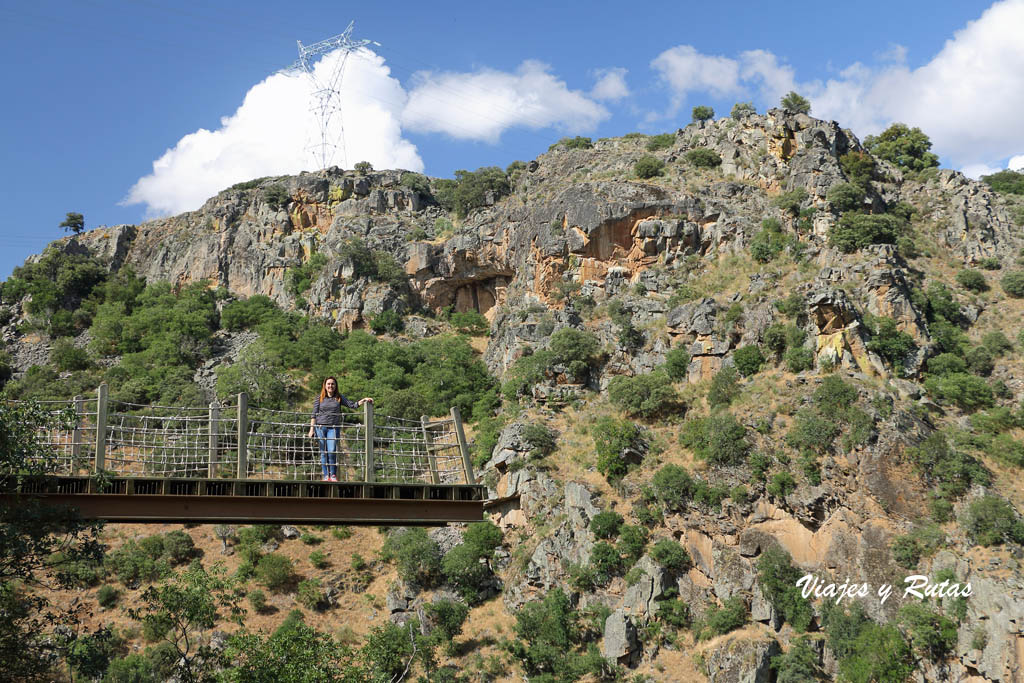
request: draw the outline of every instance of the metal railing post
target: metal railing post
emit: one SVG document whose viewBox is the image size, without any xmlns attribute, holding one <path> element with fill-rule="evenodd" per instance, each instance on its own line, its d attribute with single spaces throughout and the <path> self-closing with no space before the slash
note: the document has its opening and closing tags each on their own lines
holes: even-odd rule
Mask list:
<svg viewBox="0 0 1024 683">
<path fill-rule="evenodd" d="M 373 402 L 367 402 L 363 404 L 364 410 L 365 439 L 364 456 L 364 481 L 369 482 L 375 482 L 375 474 L 373 458 L 374 442 L 374 423 Z"/>
<path fill-rule="evenodd" d="M 428 427 L 429 419 L 427 415 L 421 416 L 422 428 L 432 483 L 436 485 L 440 483 L 435 454 L 435 448 L 432 436 Z"/>
<path fill-rule="evenodd" d="M 95 444 L 94 472 L 99 472 L 105 469 L 106 440 L 107 434 L 108 404 L 108 385 L 102 382 L 97 389 L 97 408 Z"/>
<path fill-rule="evenodd" d="M 215 465 L 218 459 L 218 444 L 220 409 L 220 405 L 216 402 L 209 403 L 209 420 L 208 424 L 209 444 L 209 454 L 207 471 L 207 477 L 210 478 L 214 477 L 215 469 Z"/>
<path fill-rule="evenodd" d="M 248 398 L 246 392 L 238 393 L 238 421 L 237 428 L 238 435 L 237 448 L 237 479 L 248 479 L 247 456 L 248 418 Z"/>
<path fill-rule="evenodd" d="M 460 412 L 457 406 L 452 406 L 451 413 L 455 428 L 458 441 L 463 460 L 465 478 L 467 484 L 475 484 L 475 476 L 473 470 L 472 462 L 462 423 Z"/>
<path fill-rule="evenodd" d="M 72 474 L 76 474 L 81 464 L 81 454 L 82 420 L 84 409 L 84 403 L 82 395 L 76 395 L 73 400 L 73 405 L 75 413 L 75 422 L 72 434 Z"/>
</svg>

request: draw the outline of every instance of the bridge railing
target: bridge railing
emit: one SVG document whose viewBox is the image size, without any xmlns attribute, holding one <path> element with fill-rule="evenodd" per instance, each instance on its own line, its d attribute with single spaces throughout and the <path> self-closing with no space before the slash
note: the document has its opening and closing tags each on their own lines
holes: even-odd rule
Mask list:
<svg viewBox="0 0 1024 683">
<path fill-rule="evenodd" d="M 249 405 L 246 393 L 239 394 L 226 404 L 212 403 L 207 408 L 133 404 L 109 399 L 106 385 L 102 384 L 94 397 L 40 402 L 47 410 L 73 416 L 69 429 L 47 428 L 39 433 L 40 442 L 48 447 L 46 469 L 56 474 L 76 476 L 101 471 L 120 476 L 317 481 L 321 479 L 320 440 L 309 437 L 309 413 L 273 410 Z M 476 483 L 459 411 L 453 407 L 448 417 L 413 420 L 374 414 L 373 403 L 365 403 L 360 413 L 343 413 L 336 446 L 337 474 L 339 481 L 438 484 Z"/>
</svg>

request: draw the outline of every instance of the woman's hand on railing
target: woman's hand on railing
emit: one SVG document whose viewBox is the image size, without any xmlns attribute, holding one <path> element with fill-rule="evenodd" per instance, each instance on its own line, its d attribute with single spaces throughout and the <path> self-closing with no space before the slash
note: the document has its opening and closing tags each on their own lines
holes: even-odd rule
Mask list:
<svg viewBox="0 0 1024 683">
<path fill-rule="evenodd" d="M 357 401 L 357 406 L 361 406 L 365 403 L 371 403 L 371 405 L 374 401 L 373 398 L 369 397 L 365 397 Z"/>
</svg>

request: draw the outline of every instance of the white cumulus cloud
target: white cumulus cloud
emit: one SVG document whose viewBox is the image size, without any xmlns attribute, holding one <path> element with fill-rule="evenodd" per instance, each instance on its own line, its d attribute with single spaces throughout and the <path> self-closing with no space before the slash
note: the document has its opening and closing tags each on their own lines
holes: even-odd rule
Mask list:
<svg viewBox="0 0 1024 683">
<path fill-rule="evenodd" d="M 739 65 L 737 61 L 729 58 L 702 54 L 690 45 L 680 45 L 664 51 L 651 61 L 651 66 L 669 87 L 673 96 L 670 115 L 676 113 L 682 105 L 688 93 L 695 91 L 704 91 L 716 96 L 722 96 L 742 91 L 739 80 Z"/>
<path fill-rule="evenodd" d="M 607 109 L 581 92 L 569 89 L 565 83 L 550 73 L 550 66 L 538 61 L 526 60 L 513 74 L 485 68 L 471 73 L 419 71 L 413 78 L 414 82 L 401 120 L 410 131 L 443 133 L 458 139 L 477 140 L 496 143 L 507 128 L 518 126 L 536 129 L 552 127 L 574 132 L 588 132 L 611 115 Z"/>
<path fill-rule="evenodd" d="M 594 76 L 598 79 L 589 94 L 595 100 L 617 101 L 629 96 L 630 91 L 625 80 L 627 69 L 623 68 L 611 68 L 594 70 Z"/>
<path fill-rule="evenodd" d="M 1007 166 L 1008 169 L 1016 171 L 1024 171 L 1024 155 L 1017 155 L 1009 159 Z"/>
<path fill-rule="evenodd" d="M 897 120 L 919 127 L 929 135 L 936 151 L 960 166 L 976 166 L 1007 157 L 1012 151 L 1024 148 L 1024 126 L 1020 125 L 1020 112 L 1024 110 L 1024 42 L 1021 38 L 1021 28 L 1024 24 L 1024 0 L 1006 0 L 994 4 L 979 17 L 957 32 L 929 62 L 913 70 L 901 63 L 876 69 L 861 66 L 855 71 L 825 85 L 820 93 L 811 93 L 816 115 L 829 116 L 845 122 L 851 107 L 862 128 L 858 133 L 872 133 Z"/>
<path fill-rule="evenodd" d="M 168 215 L 198 208 L 206 199 L 234 183 L 268 175 L 294 174 L 319 167 L 320 128 L 311 110 L 313 85 L 306 75 L 277 73 L 251 88 L 234 114 L 223 118 L 217 130 L 200 129 L 183 137 L 153 163 L 153 172 L 139 179 L 126 196 L 123 204 L 145 204 L 147 216 Z M 339 89 L 344 108 L 330 119 L 327 138 L 333 143 L 341 143 L 329 163 L 350 166 L 365 159 L 378 167 L 422 170 L 423 164 L 415 146 L 401 136 L 400 113 L 407 97 L 400 83 L 393 78 L 381 57 L 364 48 L 348 57 Z M 320 83 L 330 82 L 343 52 L 326 54 L 313 68 Z M 344 148 L 344 163 L 339 151 Z"/>
<path fill-rule="evenodd" d="M 747 50 L 737 58 L 700 54 L 693 46 L 683 45 L 664 51 L 650 64 L 668 86 L 675 113 L 689 92 L 707 92 L 714 96 L 755 94 L 762 105 L 778 106 L 780 96 L 793 89 L 810 100 L 814 117 L 837 120 L 863 138 L 897 122 L 920 128 L 932 139 L 933 151 L 973 175 L 995 168 L 1016 151 L 1024 149 L 1024 125 L 1019 124 L 1024 106 L 1024 40 L 1020 31 L 1024 24 L 1024 0 L 1003 0 L 995 3 L 979 17 L 954 34 L 928 62 L 913 70 L 906 64 L 906 48 L 895 44 L 878 56 L 874 65 L 855 62 L 833 77 L 823 81 L 798 81 L 794 69 L 766 50 Z M 1024 154 L 1011 161 L 1024 167 Z"/>
</svg>

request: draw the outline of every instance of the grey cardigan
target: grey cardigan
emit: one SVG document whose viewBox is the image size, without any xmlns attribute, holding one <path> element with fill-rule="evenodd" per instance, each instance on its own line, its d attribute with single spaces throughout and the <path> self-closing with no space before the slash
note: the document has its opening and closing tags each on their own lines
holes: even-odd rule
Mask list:
<svg viewBox="0 0 1024 683">
<path fill-rule="evenodd" d="M 318 396 L 315 400 L 311 417 L 317 425 L 337 425 L 341 424 L 341 404 L 351 409 L 356 409 L 358 404 L 338 393 L 335 397 L 325 397 L 322 402 Z"/>
</svg>

